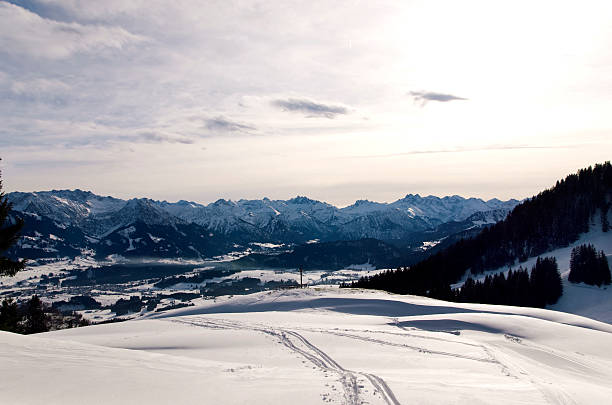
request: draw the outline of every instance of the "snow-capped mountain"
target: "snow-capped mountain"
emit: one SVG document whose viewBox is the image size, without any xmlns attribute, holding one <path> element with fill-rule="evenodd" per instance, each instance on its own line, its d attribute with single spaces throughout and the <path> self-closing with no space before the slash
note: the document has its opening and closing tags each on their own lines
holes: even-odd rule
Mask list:
<svg viewBox="0 0 612 405">
<path fill-rule="evenodd" d="M 502 201 L 495 199 L 487 201 L 473 198 L 467 199 L 457 196 L 440 198 L 432 196 L 423 197 L 410 194 L 394 203 L 383 203 L 360 200 L 349 206 L 342 208 L 300 196 L 287 200 L 244 200 L 234 201 L 222 199 L 207 205 L 182 200 L 174 203 L 143 198 L 124 200 L 108 196 L 101 196 L 82 190 L 54 190 L 28 193 L 17 192 L 8 194 L 9 201 L 13 202 L 13 210 L 24 214 L 28 218 L 45 218 L 48 227 L 57 227 L 53 232 L 60 233 L 59 229 L 77 229 L 86 236 L 84 246 L 98 251 L 137 254 L 153 254 L 162 252 L 192 252 L 197 256 L 207 257 L 232 248 L 233 244 L 247 244 L 252 242 L 305 243 L 311 240 L 328 241 L 374 238 L 384 240 L 405 240 L 416 233 L 433 229 L 446 222 L 467 220 L 466 227 L 493 222 L 502 218 L 517 204 L 516 200 Z M 196 235 L 199 242 L 191 245 L 182 234 Z M 171 245 L 160 249 L 155 240 L 164 240 Z M 206 239 L 207 249 L 202 250 L 201 239 Z M 133 229 L 128 233 L 140 236 L 128 236 L 125 229 Z M 473 223 L 468 218 L 474 215 Z"/>
<path fill-rule="evenodd" d="M 440 198 L 435 196 L 422 197 L 418 194 L 408 194 L 407 196 L 390 204 L 391 206 L 407 213 L 408 215 L 429 218 L 440 221 L 440 223 L 452 221 L 460 221 L 465 219 L 475 213 L 499 209 L 506 210 L 512 209 L 519 202 L 515 200 L 502 201 L 495 198 L 487 201 L 475 198 L 470 198 L 466 199 L 457 195 Z"/>
<path fill-rule="evenodd" d="M 506 217 L 508 213 L 508 210 L 504 208 L 499 208 L 486 211 L 480 211 L 470 215 L 466 219 L 466 221 L 469 221 L 479 226 L 493 224 L 500 221 Z"/>
<path fill-rule="evenodd" d="M 503 201 L 495 199 L 487 201 L 473 198 L 467 199 L 457 196 L 440 198 L 432 196 L 422 197 L 415 195 L 409 195 L 402 199 L 389 204 L 360 200 L 350 206 L 341 208 L 305 197 L 298 197 L 288 200 L 240 200 L 236 202 L 224 200 L 219 200 L 207 206 L 194 203 L 162 203 L 162 207 L 185 221 L 194 222 L 214 231 L 229 235 L 239 232 L 243 235 L 253 233 L 266 240 L 304 242 L 311 239 L 330 240 L 367 238 L 390 239 L 402 239 L 415 232 L 427 230 L 445 222 L 465 220 L 471 215 L 483 211 L 499 210 L 506 213 L 519 202 L 515 200 Z M 181 209 L 175 206 L 181 204 Z"/>
<path fill-rule="evenodd" d="M 179 222 L 184 222 L 161 207 L 158 202 L 147 199 L 139 199 L 123 200 L 110 197 L 99 196 L 87 191 L 77 190 L 56 190 L 46 192 L 24 193 L 18 192 L 9 194 L 8 199 L 13 205 L 13 210 L 44 216 L 51 219 L 61 226 L 76 226 L 92 237 L 102 237 L 120 227 L 137 221 L 141 221 L 151 225 L 170 225 Z"/>
</svg>

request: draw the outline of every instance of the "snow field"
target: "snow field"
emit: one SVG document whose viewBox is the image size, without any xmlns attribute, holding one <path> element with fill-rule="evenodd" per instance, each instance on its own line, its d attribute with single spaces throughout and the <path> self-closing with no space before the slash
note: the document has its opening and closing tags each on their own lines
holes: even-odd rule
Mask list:
<svg viewBox="0 0 612 405">
<path fill-rule="evenodd" d="M 612 325 L 574 315 L 541 309 L 449 303 L 420 297 L 392 295 L 380 292 L 331 288 L 265 292 L 210 302 L 153 315 L 147 319 L 52 332 L 34 336 L 0 335 L 0 385 L 4 397 L 12 403 L 43 404 L 60 402 L 66 404 L 87 403 L 182 403 L 249 403 L 310 404 L 314 403 L 373 404 L 399 404 L 474 403 L 497 404 L 606 403 L 612 394 L 609 382 L 612 376 Z"/>
</svg>

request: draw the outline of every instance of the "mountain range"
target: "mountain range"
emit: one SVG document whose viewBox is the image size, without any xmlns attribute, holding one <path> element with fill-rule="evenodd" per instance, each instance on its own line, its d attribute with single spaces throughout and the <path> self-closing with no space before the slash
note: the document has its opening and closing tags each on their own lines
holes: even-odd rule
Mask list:
<svg viewBox="0 0 612 405">
<path fill-rule="evenodd" d="M 347 207 L 339 208 L 327 203 L 300 196 L 287 200 L 243 200 L 235 201 L 220 199 L 208 205 L 182 200 L 174 203 L 143 198 L 125 200 L 76 189 L 35 192 L 14 192 L 7 195 L 13 206 L 13 215 L 24 217 L 26 224 L 16 254 L 22 257 L 53 257 L 59 255 L 75 255 L 87 249 L 92 250 L 99 256 L 115 254 L 134 257 L 174 257 L 207 258 L 237 250 L 255 243 L 287 244 L 287 245 L 372 238 L 385 241 L 415 241 L 415 235 L 429 235 L 436 239 L 465 229 L 499 221 L 517 204 L 517 200 L 502 201 L 495 199 L 485 201 L 477 198 L 421 196 L 413 193 L 392 203 L 384 203 L 360 200 Z"/>
</svg>

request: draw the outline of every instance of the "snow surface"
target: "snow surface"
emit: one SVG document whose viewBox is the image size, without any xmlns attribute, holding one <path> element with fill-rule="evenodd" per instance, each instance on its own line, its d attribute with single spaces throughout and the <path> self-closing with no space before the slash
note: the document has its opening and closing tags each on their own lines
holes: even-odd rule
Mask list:
<svg viewBox="0 0 612 405">
<path fill-rule="evenodd" d="M 575 315 L 542 309 L 451 303 L 419 297 L 330 287 L 265 292 L 231 298 L 227 297 L 152 316 L 148 319 L 80 328 L 28 336 L 0 333 L 0 386 L 3 403 L 36 404 L 60 403 L 65 404 L 203 404 L 310 404 L 314 403 L 379 404 L 575 404 L 605 404 L 612 395 L 612 325 Z"/>
</svg>

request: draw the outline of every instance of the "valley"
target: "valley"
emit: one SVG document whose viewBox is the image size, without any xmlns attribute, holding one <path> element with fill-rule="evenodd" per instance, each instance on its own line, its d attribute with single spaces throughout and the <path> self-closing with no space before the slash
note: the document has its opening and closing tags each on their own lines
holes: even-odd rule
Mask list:
<svg viewBox="0 0 612 405">
<path fill-rule="evenodd" d="M 0 277 L 0 295 L 22 301 L 36 294 L 47 304 L 78 311 L 87 319 L 96 322 L 142 316 L 141 312 L 160 311 L 223 295 L 245 294 L 279 288 L 295 288 L 299 283 L 299 267 L 304 269 L 304 284 L 313 285 L 348 283 L 368 275 L 417 262 L 458 239 L 476 233 L 479 229 L 504 217 L 517 201 L 484 200 L 472 198 L 409 195 L 392 203 L 379 203 L 361 200 L 348 207 L 340 208 L 304 197 L 287 200 L 219 200 L 208 205 L 184 201 L 171 203 L 143 198 L 124 200 L 80 190 L 56 190 L 46 192 L 10 193 L 6 196 L 13 205 L 12 218 L 22 218 L 25 223 L 17 244 L 8 252 L 11 257 L 28 259 L 28 268 L 14 277 Z M 87 306 L 70 301 L 90 297 L 100 303 Z M 121 299 L 121 309 L 114 305 Z"/>
<path fill-rule="evenodd" d="M 193 305 L 217 297 L 250 294 L 261 291 L 294 288 L 299 287 L 300 277 L 299 268 L 251 268 L 235 264 L 231 261 L 166 260 L 128 261 L 118 259 L 99 261 L 91 257 L 77 257 L 73 259 L 56 259 L 41 261 L 12 277 L 0 277 L 0 296 L 23 302 L 36 294 L 46 303 L 63 311 L 76 311 L 90 321 L 95 322 L 135 318 L 181 306 Z M 314 269 L 303 272 L 303 283 L 308 286 L 335 285 L 356 280 L 363 275 L 374 274 L 383 271 L 366 263 L 339 270 Z M 89 297 L 96 302 L 81 303 L 82 297 Z"/>
</svg>

